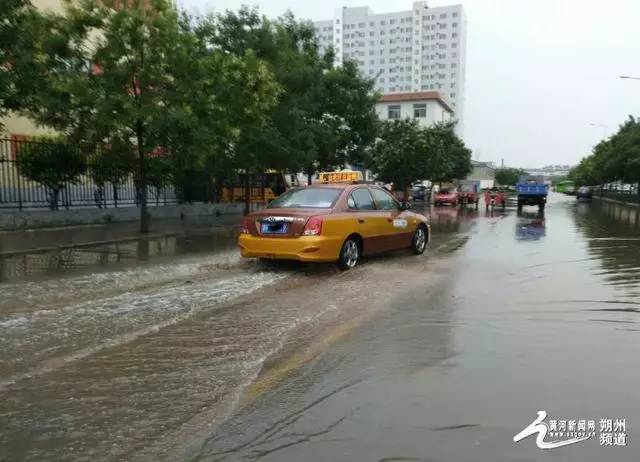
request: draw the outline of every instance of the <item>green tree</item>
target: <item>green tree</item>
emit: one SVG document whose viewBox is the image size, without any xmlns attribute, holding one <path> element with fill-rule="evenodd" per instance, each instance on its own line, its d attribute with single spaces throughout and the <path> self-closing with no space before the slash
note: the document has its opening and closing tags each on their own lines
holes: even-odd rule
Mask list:
<svg viewBox="0 0 640 462">
<path fill-rule="evenodd" d="M 29 179 L 42 185 L 46 190 L 49 197 L 51 210 L 57 210 L 60 194 L 67 184 L 75 184 L 86 169 L 85 156 L 74 147 L 57 139 L 41 138 L 37 141 L 33 141 L 22 145 L 17 157 L 17 164 L 19 173 Z"/>
<path fill-rule="evenodd" d="M 241 128 L 258 124 L 261 111 L 275 102 L 277 88 L 267 68 L 249 51 L 241 56 L 230 56 L 219 49 L 213 49 L 196 34 L 192 19 L 186 16 L 181 17 L 168 0 L 131 0 L 124 9 L 116 9 L 116 0 L 79 0 L 67 4 L 64 16 L 48 15 L 51 26 L 45 45 L 47 88 L 40 93 L 30 112 L 40 122 L 54 127 L 68 134 L 71 139 L 94 142 L 104 142 L 110 139 L 124 140 L 136 154 L 136 182 L 139 200 L 142 232 L 148 231 L 147 196 L 149 155 L 160 147 L 167 150 L 184 171 L 203 168 L 205 155 L 213 155 L 234 145 L 241 139 Z"/>
<path fill-rule="evenodd" d="M 236 56 L 252 50 L 269 65 L 282 91 L 277 104 L 267 115 L 268 119 L 264 124 L 254 126 L 251 134 L 235 147 L 238 168 L 277 169 L 306 172 L 311 176 L 317 169 L 329 169 L 349 162 L 362 164 L 367 148 L 375 138 L 377 121 L 374 110 L 376 98 L 373 92 L 373 81 L 362 77 L 354 63 L 347 62 L 342 66 L 334 67 L 334 55 L 332 49 L 324 54 L 320 52 L 312 24 L 299 21 L 290 13 L 274 21 L 262 17 L 256 9 L 243 8 L 236 12 L 230 12 L 207 20 L 202 26 L 203 35 L 208 36 L 211 44 Z"/>
<path fill-rule="evenodd" d="M 163 189 L 172 183 L 173 175 L 173 166 L 169 157 L 163 155 L 150 158 L 148 168 L 148 184 L 154 188 L 155 192 L 156 205 L 159 205 L 160 194 Z"/>
<path fill-rule="evenodd" d="M 130 143 L 124 140 L 113 139 L 108 143 L 100 148 L 89 159 L 89 165 L 88 169 L 91 176 L 98 187 L 104 189 L 107 183 L 111 183 L 113 194 L 114 206 L 118 206 L 118 189 L 122 182 L 128 178 L 134 172 L 136 163 L 136 155 Z"/>
<path fill-rule="evenodd" d="M 601 141 L 593 148 L 592 154 L 582 159 L 580 163 L 570 171 L 569 178 L 578 184 L 585 185 L 592 185 L 618 181 L 640 184 L 640 121 L 631 116 L 620 126 L 617 132 L 608 138 Z"/>
<path fill-rule="evenodd" d="M 407 119 L 383 121 L 380 125 L 379 137 L 372 148 L 368 165 L 379 180 L 393 183 L 396 190 L 403 190 L 406 199 L 408 187 L 417 180 L 424 179 L 428 164 L 427 148 L 424 132 L 420 128 L 416 120 Z"/>
<path fill-rule="evenodd" d="M 347 61 L 341 66 L 335 67 L 323 73 L 323 89 L 321 110 L 325 119 L 331 121 L 330 127 L 335 137 L 334 145 L 325 148 L 329 155 L 333 154 L 333 158 L 319 161 L 321 167 L 329 167 L 342 166 L 347 163 L 357 166 L 362 166 L 367 162 L 368 149 L 373 143 L 377 135 L 379 122 L 375 109 L 375 105 L 378 99 L 378 95 L 374 90 L 375 80 L 366 78 L 362 75 L 353 61 Z M 333 55 L 331 51 L 325 58 L 333 61 Z"/>
<path fill-rule="evenodd" d="M 1 0 L 0 27 L 0 120 L 10 111 L 21 111 L 42 82 L 39 76 L 41 58 L 39 48 L 45 28 L 45 23 L 35 7 L 30 2 L 23 0 Z M 0 130 L 4 127 L 0 124 Z"/>
<path fill-rule="evenodd" d="M 496 169 L 495 174 L 495 179 L 498 184 L 502 186 L 515 185 L 518 181 L 521 175 L 525 174 L 524 170 L 517 168 L 513 168 L 505 167 Z"/>
<path fill-rule="evenodd" d="M 567 179 L 572 181 L 578 186 L 592 186 L 600 183 L 597 173 L 594 168 L 594 156 L 589 156 L 582 159 L 578 165 L 571 169 L 567 178 Z"/>
<path fill-rule="evenodd" d="M 425 177 L 435 182 L 441 182 L 465 178 L 471 170 L 471 151 L 466 147 L 464 143 L 454 132 L 455 122 L 449 122 L 445 123 L 439 123 L 424 130 L 426 152 L 428 157 Z"/>
</svg>

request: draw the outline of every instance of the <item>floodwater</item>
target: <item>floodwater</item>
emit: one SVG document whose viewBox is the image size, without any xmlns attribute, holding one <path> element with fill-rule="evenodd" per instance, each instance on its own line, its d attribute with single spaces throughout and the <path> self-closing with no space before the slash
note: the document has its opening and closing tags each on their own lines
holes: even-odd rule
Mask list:
<svg viewBox="0 0 640 462">
<path fill-rule="evenodd" d="M 440 208 L 430 211 L 434 235 L 427 255 L 419 257 L 400 252 L 369 259 L 353 271 L 341 273 L 331 265 L 259 264 L 238 259 L 232 228 L 199 227 L 196 233 L 172 232 L 149 238 L 108 243 L 99 241 L 29 253 L 24 247 L 0 259 L 0 420 L 0 460 L 365 460 L 638 460 L 640 447 L 633 444 L 633 427 L 640 419 L 637 358 L 640 348 L 637 323 L 640 281 L 640 213 L 634 208 L 608 203 L 576 203 L 575 199 L 554 194 L 543 216 L 530 207 L 518 217 L 513 206 L 493 211 Z M 627 418 L 629 446 L 602 449 L 596 440 L 547 452 L 538 449 L 532 437 L 515 444 L 511 438 L 534 420 L 537 410 L 568 418 Z"/>
</svg>

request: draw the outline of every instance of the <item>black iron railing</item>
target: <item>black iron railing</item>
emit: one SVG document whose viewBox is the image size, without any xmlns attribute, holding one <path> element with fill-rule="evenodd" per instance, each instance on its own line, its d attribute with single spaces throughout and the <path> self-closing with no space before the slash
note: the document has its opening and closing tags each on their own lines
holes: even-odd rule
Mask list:
<svg viewBox="0 0 640 462">
<path fill-rule="evenodd" d="M 97 155 L 108 155 L 103 148 L 76 146 L 65 144 L 26 140 L 12 139 L 0 139 L 0 209 L 25 209 L 48 208 L 53 209 L 87 207 L 107 208 L 136 206 L 139 202 L 140 190 L 136 181 L 137 175 L 134 166 L 123 174 L 123 165 L 105 166 L 97 161 Z M 149 205 L 164 205 L 178 202 L 175 186 L 170 185 L 157 188 L 152 185 L 147 185 L 147 200 Z M 26 165 L 21 156 L 31 155 L 39 165 Z M 68 171 L 74 174 L 65 175 L 55 174 Z"/>
</svg>

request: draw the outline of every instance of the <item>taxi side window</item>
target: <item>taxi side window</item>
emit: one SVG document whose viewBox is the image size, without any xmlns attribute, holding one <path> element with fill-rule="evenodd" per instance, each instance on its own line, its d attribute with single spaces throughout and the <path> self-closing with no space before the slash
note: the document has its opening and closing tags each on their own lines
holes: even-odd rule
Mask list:
<svg viewBox="0 0 640 462">
<path fill-rule="evenodd" d="M 399 209 L 397 201 L 387 192 L 377 188 L 373 188 L 371 191 L 375 200 L 378 209 L 385 210 L 395 210 Z"/>
<path fill-rule="evenodd" d="M 375 208 L 373 200 L 369 191 L 365 188 L 361 188 L 353 191 L 350 196 L 347 202 L 349 208 L 361 210 L 372 210 Z"/>
</svg>

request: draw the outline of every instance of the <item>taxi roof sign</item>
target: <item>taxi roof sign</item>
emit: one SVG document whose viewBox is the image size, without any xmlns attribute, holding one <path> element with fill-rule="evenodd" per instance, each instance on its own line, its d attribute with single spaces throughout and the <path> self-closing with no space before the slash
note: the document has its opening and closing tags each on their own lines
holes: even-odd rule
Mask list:
<svg viewBox="0 0 640 462">
<path fill-rule="evenodd" d="M 319 173 L 319 179 L 320 183 L 326 184 L 331 183 L 352 183 L 362 181 L 363 177 L 362 172 L 358 171 L 339 171 L 335 172 L 325 172 Z"/>
</svg>

